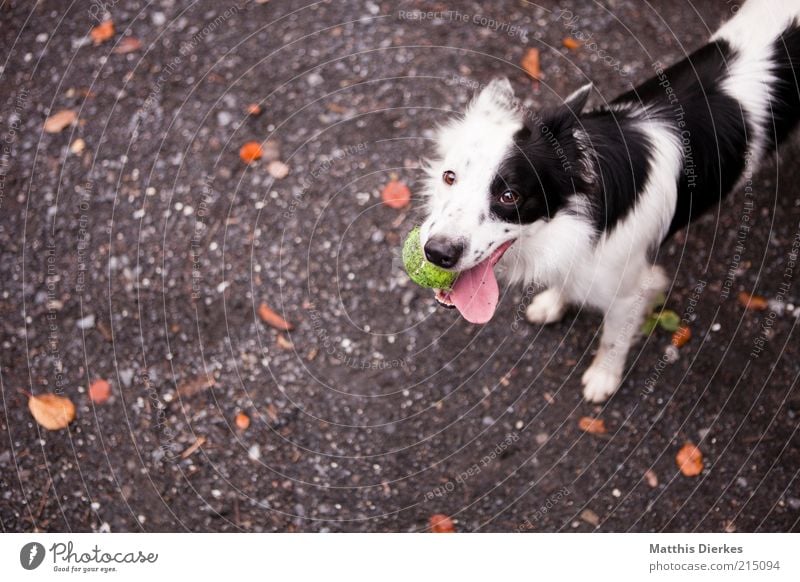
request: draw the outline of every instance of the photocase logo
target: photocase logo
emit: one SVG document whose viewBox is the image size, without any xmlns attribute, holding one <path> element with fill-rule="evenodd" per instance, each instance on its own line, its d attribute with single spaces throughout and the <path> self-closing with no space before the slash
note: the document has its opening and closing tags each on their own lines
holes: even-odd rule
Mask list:
<svg viewBox="0 0 800 582">
<path fill-rule="evenodd" d="M 23 546 L 20 552 L 20 562 L 23 568 L 27 570 L 33 570 L 40 566 L 45 557 L 45 549 L 43 545 L 37 542 L 30 542 Z"/>
</svg>

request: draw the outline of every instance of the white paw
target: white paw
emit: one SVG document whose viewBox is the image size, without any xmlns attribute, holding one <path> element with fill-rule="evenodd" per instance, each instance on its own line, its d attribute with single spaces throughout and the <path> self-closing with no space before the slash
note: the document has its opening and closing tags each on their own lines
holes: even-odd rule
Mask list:
<svg viewBox="0 0 800 582">
<path fill-rule="evenodd" d="M 566 310 L 566 305 L 562 298 L 560 293 L 556 290 L 548 289 L 536 296 L 526 310 L 526 318 L 530 323 L 539 324 L 549 324 L 559 321 L 563 316 Z"/>
<path fill-rule="evenodd" d="M 582 378 L 582 383 L 584 387 L 583 392 L 584 397 L 587 401 L 595 403 L 601 403 L 605 401 L 616 392 L 621 382 L 621 373 L 609 368 L 605 368 L 602 363 L 594 362 L 586 371 Z"/>
</svg>

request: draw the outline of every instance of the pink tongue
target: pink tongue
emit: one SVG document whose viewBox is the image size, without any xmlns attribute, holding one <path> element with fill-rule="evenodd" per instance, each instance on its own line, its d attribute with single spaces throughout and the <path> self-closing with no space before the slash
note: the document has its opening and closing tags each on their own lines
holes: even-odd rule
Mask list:
<svg viewBox="0 0 800 582">
<path fill-rule="evenodd" d="M 487 322 L 492 318 L 499 299 L 499 288 L 493 271 L 494 261 L 492 256 L 469 270 L 461 272 L 450 293 L 449 298 L 464 318 L 471 323 L 482 324 Z"/>
</svg>

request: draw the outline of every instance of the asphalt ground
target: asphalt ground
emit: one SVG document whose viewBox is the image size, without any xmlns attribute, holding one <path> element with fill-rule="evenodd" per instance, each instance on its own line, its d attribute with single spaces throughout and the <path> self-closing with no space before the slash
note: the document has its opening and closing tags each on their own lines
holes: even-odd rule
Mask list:
<svg viewBox="0 0 800 582">
<path fill-rule="evenodd" d="M 798 284 L 787 270 L 800 222 L 800 176 L 797 139 L 764 163 L 751 185 L 663 246 L 658 259 L 672 278 L 666 306 L 688 320 L 694 337 L 674 354 L 663 329 L 635 345 L 623 388 L 603 407 L 582 402 L 579 381 L 596 345 L 600 315 L 572 310 L 562 323 L 541 329 L 519 319 L 531 293 L 509 287 L 494 320 L 483 327 L 467 324 L 407 280 L 398 261 L 399 243 L 421 214 L 421 164 L 436 125 L 463 109 L 476 86 L 506 74 L 529 107 L 551 106 L 588 79 L 598 86 L 591 104 L 608 100 L 699 46 L 738 5 L 712 0 L 573 2 L 241 2 L 117 2 L 0 3 L 2 146 L 0 194 L 0 386 L 0 523 L 3 531 L 424 531 L 432 514 L 452 515 L 456 531 L 799 531 L 800 515 Z M 45 431 L 30 416 L 26 392 L 63 394 L 77 405 L 77 418 L 65 430 Z M 409 209 L 396 210 L 381 204 L 380 189 L 395 174 L 415 194 Z M 674 457 L 687 441 L 703 452 L 704 470 L 696 477 L 682 476 Z M 65 108 L 79 113 L 76 123 L 55 134 L 42 131 L 46 117 Z M 289 333 L 272 330 L 256 313 L 263 301 L 296 326 Z M 238 155 L 244 142 L 271 140 L 265 158 L 247 166 Z M 542 78 L 534 84 L 519 66 L 528 48 L 540 49 Z M 116 27 L 113 37 L 96 45 L 87 37 L 107 10 Z M 86 387 L 99 377 L 111 383 L 111 399 L 93 405 Z M 742 291 L 768 299 L 766 311 L 745 310 L 737 298 Z M 602 418 L 608 432 L 596 436 L 579 430 L 581 417 Z M 286 178 L 271 177 L 268 158 L 288 165 Z M 234 424 L 239 411 L 252 421 L 246 430 Z M 565 36 L 583 40 L 576 50 L 562 46 Z M 256 117 L 245 112 L 252 102 L 264 111 Z"/>
</svg>

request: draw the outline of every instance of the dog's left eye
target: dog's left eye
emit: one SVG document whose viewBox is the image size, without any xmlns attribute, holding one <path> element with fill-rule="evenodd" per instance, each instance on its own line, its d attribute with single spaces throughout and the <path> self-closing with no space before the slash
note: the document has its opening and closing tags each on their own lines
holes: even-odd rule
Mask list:
<svg viewBox="0 0 800 582">
<path fill-rule="evenodd" d="M 519 200 L 519 194 L 516 192 L 511 190 L 507 190 L 500 195 L 499 200 L 502 204 L 509 205 L 516 205 Z"/>
<path fill-rule="evenodd" d="M 442 177 L 444 182 L 448 185 L 452 185 L 455 181 L 456 177 L 455 173 L 449 170 L 444 172 Z"/>
</svg>

